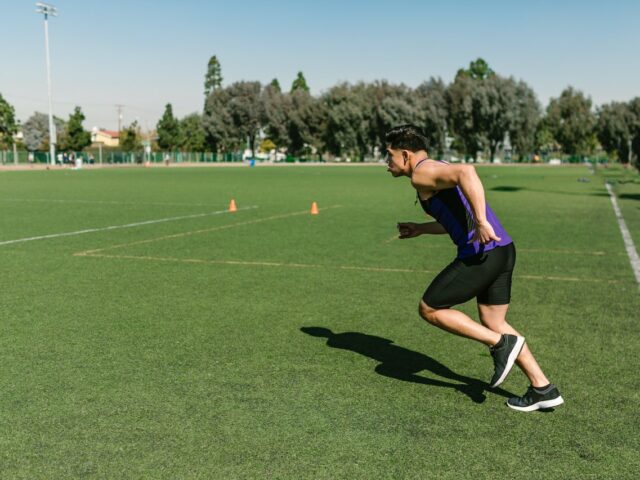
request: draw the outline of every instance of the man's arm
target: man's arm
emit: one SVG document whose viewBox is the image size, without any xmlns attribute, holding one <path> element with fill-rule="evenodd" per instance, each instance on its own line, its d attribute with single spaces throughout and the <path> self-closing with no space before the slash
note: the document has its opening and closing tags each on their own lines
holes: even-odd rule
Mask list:
<svg viewBox="0 0 640 480">
<path fill-rule="evenodd" d="M 413 174 L 411 181 L 418 190 L 435 191 L 459 186 L 468 201 L 472 211 L 476 226 L 475 233 L 472 241 L 479 241 L 484 244 L 493 240 L 500 241 L 486 218 L 486 204 L 483 186 L 473 166 L 469 165 L 456 165 L 431 163 Z"/>
<path fill-rule="evenodd" d="M 408 222 L 401 222 L 397 225 L 399 232 L 399 238 L 401 239 L 412 238 L 424 234 L 443 234 L 447 233 L 443 226 L 437 222 L 418 223 Z"/>
</svg>

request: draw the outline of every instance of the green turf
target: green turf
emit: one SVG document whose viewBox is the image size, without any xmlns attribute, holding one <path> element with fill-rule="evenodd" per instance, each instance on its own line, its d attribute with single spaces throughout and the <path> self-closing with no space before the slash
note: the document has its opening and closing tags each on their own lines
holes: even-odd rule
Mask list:
<svg viewBox="0 0 640 480">
<path fill-rule="evenodd" d="M 636 478 L 640 467 L 638 364 L 640 298 L 601 174 L 591 175 L 586 167 L 535 167 L 478 168 L 491 204 L 518 246 L 510 322 L 523 332 L 546 373 L 558 384 L 567 404 L 550 413 L 523 414 L 504 407 L 506 397 L 526 390 L 526 377 L 515 371 L 497 393 L 481 389 L 492 373 L 491 360 L 485 347 L 435 329 L 417 318 L 417 303 L 428 281 L 453 258 L 454 249 L 445 235 L 393 241 L 395 222 L 424 219 L 406 179 L 390 179 L 381 167 L 217 168 L 18 172 L 0 174 L 0 241 L 226 210 L 231 197 L 238 203 L 238 212 L 0 246 L 3 273 L 0 283 L 0 479 L 118 478 L 178 479 L 321 479 Z M 620 200 L 634 238 L 640 238 L 639 200 L 630 196 Z M 320 216 L 306 214 L 313 200 L 320 204 Z M 470 302 L 461 308 L 474 316 L 475 306 Z"/>
<path fill-rule="evenodd" d="M 611 167 L 598 169 L 598 175 L 611 183 L 617 195 L 619 205 L 628 228 L 634 241 L 636 246 L 640 245 L 640 175 L 637 170 L 630 168 L 624 168 L 620 166 L 613 166 Z"/>
</svg>

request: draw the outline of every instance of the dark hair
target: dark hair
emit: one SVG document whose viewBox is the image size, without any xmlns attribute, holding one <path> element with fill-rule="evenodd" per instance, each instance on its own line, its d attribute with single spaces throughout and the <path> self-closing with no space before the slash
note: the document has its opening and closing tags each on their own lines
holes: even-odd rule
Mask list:
<svg viewBox="0 0 640 480">
<path fill-rule="evenodd" d="M 394 127 L 385 134 L 385 141 L 387 146 L 392 149 L 396 150 L 400 149 L 415 152 L 422 150 L 427 150 L 427 140 L 420 128 L 414 125 L 407 124 Z"/>
</svg>

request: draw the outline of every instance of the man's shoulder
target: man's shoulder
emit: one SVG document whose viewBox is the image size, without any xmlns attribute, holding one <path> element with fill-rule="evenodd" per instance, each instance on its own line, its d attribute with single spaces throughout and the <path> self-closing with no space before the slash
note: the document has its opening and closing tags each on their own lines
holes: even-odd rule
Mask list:
<svg viewBox="0 0 640 480">
<path fill-rule="evenodd" d="M 412 172 L 411 179 L 411 183 L 414 188 L 420 192 L 431 195 L 435 192 L 435 180 L 438 175 L 438 170 L 442 167 L 436 160 L 429 160 L 420 165 L 420 168 Z"/>
<path fill-rule="evenodd" d="M 422 177 L 418 177 L 414 174 L 411 178 L 411 184 L 414 189 L 419 193 L 420 198 L 425 199 L 433 195 L 436 191 L 428 185 L 428 183 L 424 181 L 428 178 Z"/>
</svg>

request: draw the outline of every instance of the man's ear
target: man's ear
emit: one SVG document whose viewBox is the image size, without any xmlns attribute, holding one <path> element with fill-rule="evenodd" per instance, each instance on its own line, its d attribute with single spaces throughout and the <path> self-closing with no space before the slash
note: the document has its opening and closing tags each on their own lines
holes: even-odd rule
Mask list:
<svg viewBox="0 0 640 480">
<path fill-rule="evenodd" d="M 403 149 L 402 153 L 405 166 L 408 160 L 408 158 L 407 151 L 404 151 Z"/>
</svg>

